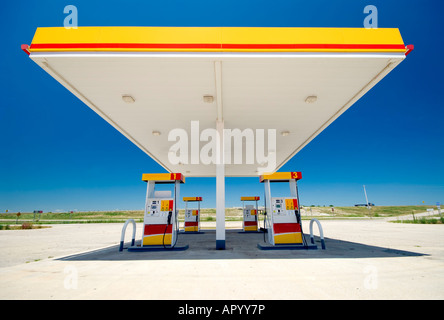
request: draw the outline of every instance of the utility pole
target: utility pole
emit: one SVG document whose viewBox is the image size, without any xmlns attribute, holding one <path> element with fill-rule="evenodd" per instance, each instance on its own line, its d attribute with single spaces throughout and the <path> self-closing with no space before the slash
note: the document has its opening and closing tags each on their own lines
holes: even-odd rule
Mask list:
<svg viewBox="0 0 444 320">
<path fill-rule="evenodd" d="M 364 184 L 363 186 L 366 200 L 366 205 L 368 210 L 371 210 L 368 200 L 366 191 L 365 186 Z M 370 214 L 370 211 L 369 212 Z"/>
</svg>

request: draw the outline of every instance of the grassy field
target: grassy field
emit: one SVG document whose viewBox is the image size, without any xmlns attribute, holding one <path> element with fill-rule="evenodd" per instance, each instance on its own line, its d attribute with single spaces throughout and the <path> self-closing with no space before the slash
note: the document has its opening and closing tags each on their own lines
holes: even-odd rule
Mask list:
<svg viewBox="0 0 444 320">
<path fill-rule="evenodd" d="M 366 207 L 334 207 L 334 212 L 331 207 L 316 207 L 312 208 L 308 207 L 305 207 L 302 213 L 304 216 L 304 210 L 307 216 L 315 216 L 317 215 L 327 217 L 327 216 L 336 218 L 359 217 L 394 217 L 402 215 L 411 214 L 421 213 L 426 211 L 434 206 L 420 205 L 418 206 L 375 206 L 370 208 L 370 210 Z"/>
<path fill-rule="evenodd" d="M 391 222 L 398 223 L 419 224 L 444 224 L 444 217 L 437 215 L 436 216 L 426 217 L 420 217 L 412 219 L 406 220 L 401 220 L 393 221 Z"/>
<path fill-rule="evenodd" d="M 128 219 L 132 218 L 137 222 L 143 222 L 144 211 L 108 211 L 86 212 L 62 213 L 43 213 L 39 214 L 29 213 L 22 213 L 18 219 L 16 213 L 0 213 L 0 229 L 8 225 L 21 225 L 24 223 L 31 223 L 36 225 L 43 224 L 70 223 L 121 223 Z M 302 218 L 308 220 L 312 218 L 325 219 L 369 218 L 388 217 L 393 217 L 424 212 L 433 206 L 372 206 L 370 210 L 365 207 L 333 207 L 333 211 L 331 207 L 304 207 L 302 210 Z M 242 208 L 226 208 L 225 221 L 242 221 Z M 201 209 L 201 221 L 216 221 L 216 209 Z M 179 221 L 183 222 L 184 214 L 184 210 L 179 210 Z M 263 215 L 259 215 L 259 220 L 263 220 Z"/>
<path fill-rule="evenodd" d="M 38 224 L 46 224 L 67 223 L 71 222 L 76 223 L 115 223 L 123 222 L 128 219 L 133 219 L 137 222 L 143 222 L 144 211 L 140 210 L 134 211 L 126 211 L 97 211 L 85 212 L 63 213 L 43 213 L 39 214 L 29 213 L 21 213 L 17 220 L 17 213 L 0 213 L 0 224 L 9 224 L 14 223 L 20 224 L 24 222 L 32 222 Z M 226 221 L 241 221 L 242 217 L 242 209 L 234 208 L 226 208 Z M 216 209 L 201 209 L 201 221 L 216 221 Z M 184 210 L 179 210 L 179 221 L 184 221 Z"/>
</svg>

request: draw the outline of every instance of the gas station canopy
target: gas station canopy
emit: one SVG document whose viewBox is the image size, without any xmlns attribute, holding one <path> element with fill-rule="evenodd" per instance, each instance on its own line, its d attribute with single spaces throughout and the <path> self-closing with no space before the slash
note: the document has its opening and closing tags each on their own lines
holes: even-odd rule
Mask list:
<svg viewBox="0 0 444 320">
<path fill-rule="evenodd" d="M 188 134 L 190 147 L 192 143 L 191 121 L 199 121 L 199 133 L 208 128 L 216 128 L 216 120 L 223 121 L 225 129 L 264 129 L 266 141 L 268 128 L 276 130 L 276 171 L 282 166 L 400 63 L 412 48 L 405 46 L 398 29 L 318 28 L 182 27 L 83 27 L 68 29 L 62 28 L 38 28 L 30 46 L 23 45 L 22 49 L 42 68 L 71 92 L 169 172 L 179 173 L 193 177 L 216 175 L 216 165 L 181 163 L 174 165 L 168 160 L 169 147 L 176 142 L 168 141 L 168 133 L 174 129 L 184 129 Z M 225 164 L 225 176 L 258 176 L 258 163 L 248 164 Z M 208 142 L 199 141 L 199 149 Z"/>
</svg>

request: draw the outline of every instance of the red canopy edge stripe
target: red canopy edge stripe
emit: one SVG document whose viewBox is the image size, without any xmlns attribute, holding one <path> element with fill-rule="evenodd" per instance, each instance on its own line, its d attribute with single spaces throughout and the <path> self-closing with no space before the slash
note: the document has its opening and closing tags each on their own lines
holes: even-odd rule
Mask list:
<svg viewBox="0 0 444 320">
<path fill-rule="evenodd" d="M 402 44 L 228 44 L 206 43 L 123 43 L 38 43 L 30 45 L 30 50 L 53 49 L 137 49 L 236 49 L 238 50 L 245 49 L 249 50 L 256 49 L 323 49 L 378 50 L 405 50 L 405 46 Z"/>
</svg>

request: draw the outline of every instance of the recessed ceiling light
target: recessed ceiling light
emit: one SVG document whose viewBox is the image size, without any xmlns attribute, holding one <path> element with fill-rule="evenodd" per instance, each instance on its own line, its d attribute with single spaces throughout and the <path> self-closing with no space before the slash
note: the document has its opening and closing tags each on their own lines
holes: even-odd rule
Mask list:
<svg viewBox="0 0 444 320">
<path fill-rule="evenodd" d="M 161 135 L 160 131 L 152 131 L 152 134 L 155 136 L 160 136 Z"/>
<path fill-rule="evenodd" d="M 207 103 L 213 103 L 214 99 L 215 98 L 211 95 L 204 95 L 203 98 L 204 102 Z"/>
<path fill-rule="evenodd" d="M 122 95 L 122 100 L 127 103 L 134 103 L 135 101 L 135 99 L 130 95 Z"/>
<path fill-rule="evenodd" d="M 313 95 L 312 96 L 308 96 L 305 101 L 307 103 L 313 103 L 317 101 L 317 96 Z"/>
<path fill-rule="evenodd" d="M 285 130 L 286 131 L 281 131 L 281 135 L 283 136 L 287 136 L 291 133 L 289 131 Z"/>
</svg>

